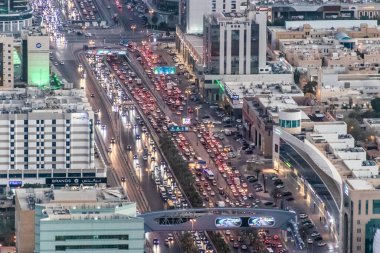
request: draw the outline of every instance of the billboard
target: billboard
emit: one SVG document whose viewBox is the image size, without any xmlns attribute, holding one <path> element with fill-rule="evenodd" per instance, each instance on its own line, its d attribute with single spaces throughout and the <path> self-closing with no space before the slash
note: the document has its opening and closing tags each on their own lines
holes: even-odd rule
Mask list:
<svg viewBox="0 0 380 253">
<path fill-rule="evenodd" d="M 182 124 L 185 125 L 191 125 L 191 118 L 189 117 L 183 117 L 182 120 Z"/>
<path fill-rule="evenodd" d="M 170 132 L 187 132 L 189 131 L 189 127 L 185 126 L 170 126 L 169 129 Z"/>
<path fill-rule="evenodd" d="M 68 185 L 82 185 L 80 184 L 87 185 L 93 185 L 101 183 L 106 184 L 107 182 L 107 178 L 99 177 L 101 178 L 46 178 L 46 184 L 48 185 L 52 185 L 52 184 L 57 186 L 59 185 L 63 186 L 67 184 Z"/>
<path fill-rule="evenodd" d="M 155 67 L 153 72 L 155 73 L 153 74 L 167 74 L 165 75 L 171 74 L 175 74 L 176 72 L 176 67 L 174 66 L 159 66 Z"/>
<path fill-rule="evenodd" d="M 261 217 L 250 217 L 248 221 L 248 226 L 251 227 L 272 227 L 275 225 L 275 221 L 274 217 L 268 216 L 265 216 Z"/>
<path fill-rule="evenodd" d="M 218 228 L 238 228 L 242 226 L 242 219 L 239 217 L 222 217 L 220 218 L 216 218 L 215 221 L 215 226 Z"/>
</svg>

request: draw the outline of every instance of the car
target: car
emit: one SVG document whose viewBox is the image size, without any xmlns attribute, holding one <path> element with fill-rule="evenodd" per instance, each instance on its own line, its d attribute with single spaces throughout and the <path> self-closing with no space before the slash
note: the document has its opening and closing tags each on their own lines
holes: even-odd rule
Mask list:
<svg viewBox="0 0 380 253">
<path fill-rule="evenodd" d="M 282 184 L 280 184 L 275 187 L 278 189 L 283 189 L 284 187 L 284 185 Z"/>
<path fill-rule="evenodd" d="M 292 192 L 288 191 L 284 192 L 282 192 L 282 195 L 283 197 L 292 196 Z"/>
<path fill-rule="evenodd" d="M 164 242 L 165 246 L 169 246 L 170 243 L 168 239 L 165 239 Z"/>
<path fill-rule="evenodd" d="M 110 141 L 113 145 L 115 142 L 115 138 L 111 138 L 111 141 Z"/>
<path fill-rule="evenodd" d="M 316 231 L 315 231 L 311 233 L 311 237 L 315 237 L 320 236 L 320 233 Z"/>
<path fill-rule="evenodd" d="M 319 241 L 317 245 L 320 247 L 326 246 L 326 242 L 320 241 L 320 243 Z"/>
<path fill-rule="evenodd" d="M 136 136 L 136 140 L 140 140 L 141 138 L 141 136 L 137 134 Z"/>
<path fill-rule="evenodd" d="M 59 65 L 58 62 L 54 62 L 54 66 L 58 66 Z"/>
<path fill-rule="evenodd" d="M 64 62 L 62 61 L 60 61 L 60 65 L 64 65 Z"/>
<path fill-rule="evenodd" d="M 293 197 L 289 197 L 285 200 L 290 201 L 294 201 L 294 198 Z"/>
<path fill-rule="evenodd" d="M 301 219 L 304 219 L 308 218 L 308 215 L 303 213 L 300 213 L 299 216 Z"/>
<path fill-rule="evenodd" d="M 155 245 L 159 245 L 159 239 L 155 238 L 153 240 L 153 244 Z"/>
<path fill-rule="evenodd" d="M 226 230 L 225 233 L 227 236 L 231 235 L 231 231 L 230 230 Z"/>
<path fill-rule="evenodd" d="M 248 249 L 247 245 L 243 244 L 241 246 L 242 251 L 243 250 L 247 250 Z"/>
<path fill-rule="evenodd" d="M 134 160 L 137 160 L 138 159 L 138 155 L 136 154 L 134 154 L 133 157 Z"/>
<path fill-rule="evenodd" d="M 96 96 L 93 94 L 93 93 L 89 96 L 93 98 Z"/>
<path fill-rule="evenodd" d="M 127 150 L 129 151 L 133 150 L 132 149 L 131 145 L 127 145 Z"/>
<path fill-rule="evenodd" d="M 313 240 L 317 242 L 318 240 L 318 242 L 323 240 L 322 236 L 317 236 L 314 238 L 315 239 Z"/>
<path fill-rule="evenodd" d="M 112 152 L 112 147 L 110 147 L 112 146 L 108 147 L 107 151 L 110 153 Z"/>
<path fill-rule="evenodd" d="M 263 204 L 266 206 L 272 206 L 274 203 L 270 201 L 268 201 Z"/>
<path fill-rule="evenodd" d="M 168 235 L 168 239 L 169 241 L 173 241 L 174 239 L 173 234 L 169 233 Z"/>
<path fill-rule="evenodd" d="M 233 248 L 238 249 L 239 247 L 239 246 L 238 242 L 234 242 L 233 244 Z"/>
<path fill-rule="evenodd" d="M 148 158 L 145 154 L 143 157 L 144 162 L 145 161 L 149 160 L 148 159 Z"/>
<path fill-rule="evenodd" d="M 313 239 L 309 238 L 307 240 L 308 245 L 309 244 L 313 244 L 314 243 Z"/>
<path fill-rule="evenodd" d="M 126 180 L 126 178 L 125 177 L 121 177 L 121 182 L 125 182 Z"/>
</svg>

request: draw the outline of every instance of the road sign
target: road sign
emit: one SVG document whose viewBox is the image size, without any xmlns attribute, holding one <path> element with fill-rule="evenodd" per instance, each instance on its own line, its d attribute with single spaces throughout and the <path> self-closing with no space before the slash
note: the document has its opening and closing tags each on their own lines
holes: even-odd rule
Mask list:
<svg viewBox="0 0 380 253">
<path fill-rule="evenodd" d="M 154 68 L 154 74 L 175 74 L 176 72 L 176 67 L 174 66 L 159 66 Z"/>
<path fill-rule="evenodd" d="M 189 127 L 185 126 L 171 126 L 170 128 L 169 126 L 169 131 L 172 132 L 187 132 L 189 131 Z"/>
</svg>

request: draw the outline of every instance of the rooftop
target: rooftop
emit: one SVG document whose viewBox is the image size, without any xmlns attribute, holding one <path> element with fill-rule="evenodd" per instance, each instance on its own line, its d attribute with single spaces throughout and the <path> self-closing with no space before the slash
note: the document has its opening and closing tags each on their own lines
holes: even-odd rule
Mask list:
<svg viewBox="0 0 380 253">
<path fill-rule="evenodd" d="M 348 179 L 347 182 L 351 187 L 352 189 L 357 190 L 376 190 L 374 186 L 369 182 L 365 180 L 359 179 Z"/>
<path fill-rule="evenodd" d="M 4 90 L 0 91 L 0 114 L 20 114 L 34 112 L 52 111 L 64 113 L 65 112 L 69 113 L 80 112 L 86 112 L 93 111 L 88 101 L 84 90 L 80 89 L 50 91 L 43 91 L 37 88 L 28 88 L 24 89 Z"/>
<path fill-rule="evenodd" d="M 109 205 L 114 203 L 119 204 L 122 199 L 123 202 L 130 203 L 124 200 L 124 195 L 121 189 L 117 188 L 113 188 L 105 189 L 96 188 L 83 189 L 76 187 L 72 188 L 55 189 L 47 188 L 34 188 L 24 189 L 24 188 L 16 190 L 17 199 L 22 210 L 34 210 L 36 204 L 61 203 L 92 203 L 98 205 Z"/>
</svg>

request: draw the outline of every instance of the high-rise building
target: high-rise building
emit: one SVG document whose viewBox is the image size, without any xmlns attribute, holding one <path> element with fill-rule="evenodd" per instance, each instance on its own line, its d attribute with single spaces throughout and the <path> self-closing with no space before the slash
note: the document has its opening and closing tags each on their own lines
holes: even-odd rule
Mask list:
<svg viewBox="0 0 380 253">
<path fill-rule="evenodd" d="M 217 0 L 211 0 L 207 1 L 203 0 L 181 0 L 179 6 L 180 20 L 180 24 L 183 28 L 183 32 L 193 34 L 201 34 L 203 31 L 203 16 L 213 13 L 222 12 L 220 13 L 240 12 L 244 7 L 244 10 L 246 6 L 242 6 L 242 4 L 246 3 L 246 0 L 225 0 L 221 1 Z"/>
<path fill-rule="evenodd" d="M 14 48 L 14 40 L 13 36 L 10 36 L 4 35 L 0 37 L 0 89 L 9 89 L 14 87 L 14 64 L 13 60 Z"/>
<path fill-rule="evenodd" d="M 6 91 L 0 91 L 0 128 L 2 132 L 0 136 L 0 191 L 11 185 L 10 181 L 17 181 L 21 184 L 30 183 L 36 183 L 45 184 L 46 178 L 61 177 L 98 177 L 105 176 L 94 169 L 94 114 L 88 102 L 83 90 L 65 90 L 55 91 L 52 95 L 35 88 L 30 88 L 26 91 L 22 89 Z"/>
<path fill-rule="evenodd" d="M 0 31 L 5 32 L 20 32 L 23 27 L 32 25 L 32 17 L 33 11 L 27 0 L 0 0 Z"/>
<path fill-rule="evenodd" d="M 219 12 L 204 16 L 204 42 L 203 51 L 205 66 L 206 66 L 205 73 L 217 75 L 244 75 L 255 74 L 263 72 L 266 67 L 266 24 L 267 20 L 266 13 L 262 12 L 252 12 L 226 13 Z"/>
<path fill-rule="evenodd" d="M 124 195 L 117 189 L 71 189 L 67 188 L 61 190 L 48 188 L 30 189 L 16 189 L 16 204 L 16 247 L 18 253 L 47 253 L 67 251 L 78 252 L 144 252 L 145 235 L 144 230 L 144 219 L 136 216 L 136 204 L 120 199 Z"/>
<path fill-rule="evenodd" d="M 26 30 L 22 30 L 22 64 L 23 80 L 30 86 L 40 86 L 38 87 L 48 86 L 50 83 L 50 72 L 49 49 L 49 37 L 47 34 L 45 29 L 43 28 L 33 26 Z"/>
</svg>

